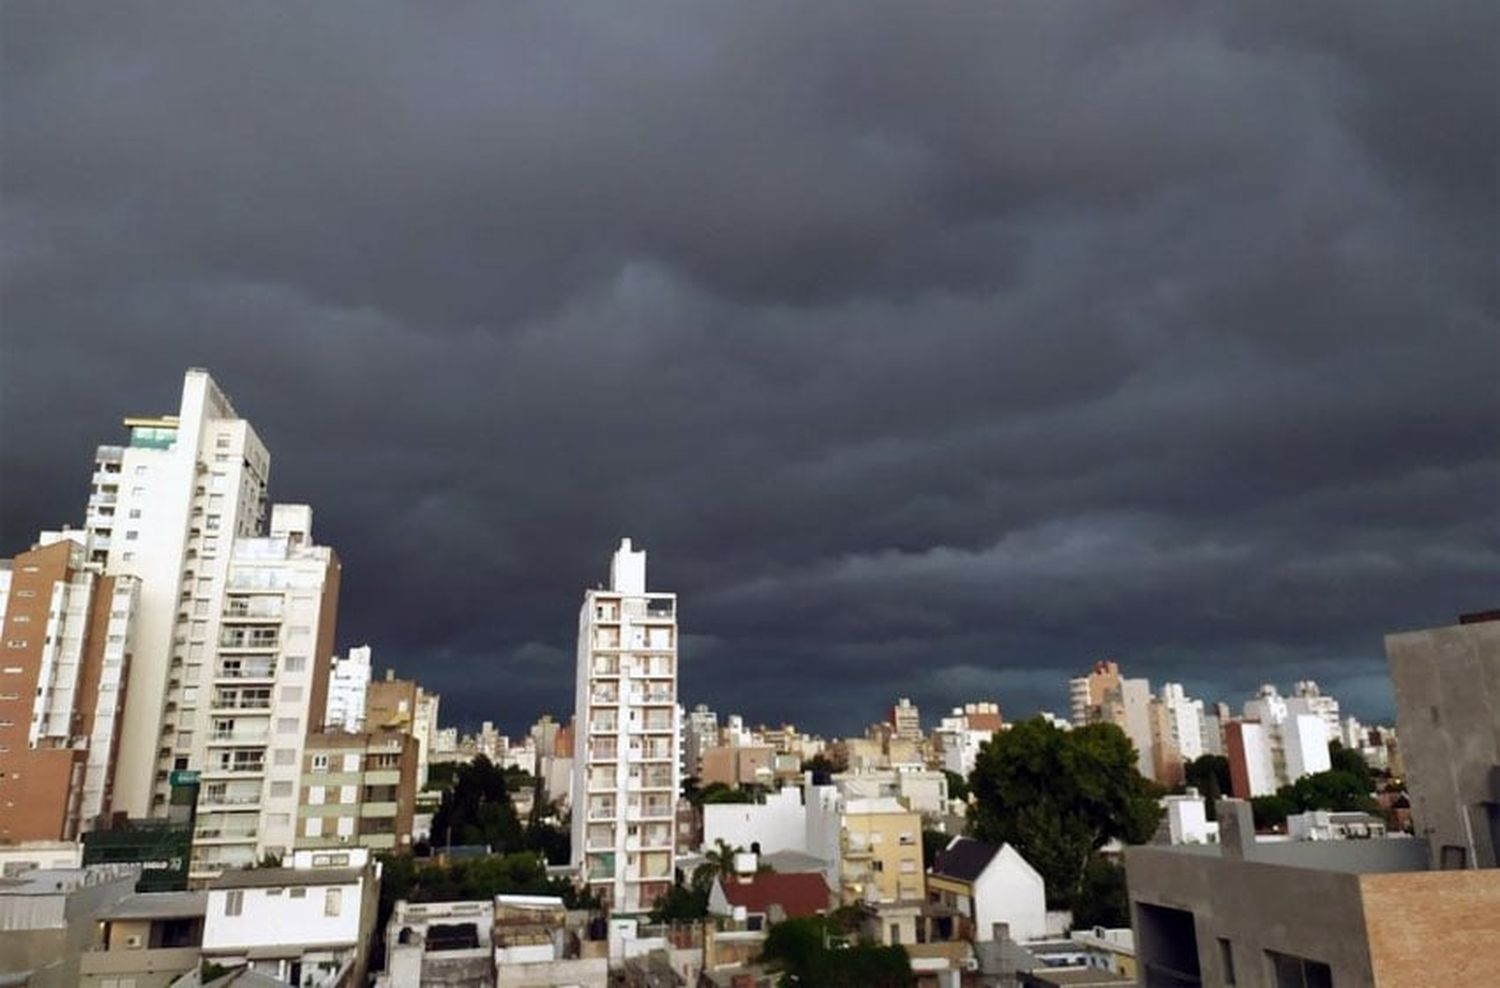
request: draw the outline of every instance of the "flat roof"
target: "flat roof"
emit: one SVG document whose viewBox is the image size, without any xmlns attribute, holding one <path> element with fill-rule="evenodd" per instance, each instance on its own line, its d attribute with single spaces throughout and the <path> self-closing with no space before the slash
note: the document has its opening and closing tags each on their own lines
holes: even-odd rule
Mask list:
<svg viewBox="0 0 1500 988">
<path fill-rule="evenodd" d="M 361 868 L 322 868 L 304 869 L 282 868 L 255 868 L 228 872 L 210 882 L 209 889 L 226 889 L 327 886 L 354 884 L 364 877 L 365 871 Z"/>
<path fill-rule="evenodd" d="M 162 919 L 202 916 L 207 912 L 207 893 L 200 891 L 173 891 L 175 892 L 135 893 L 106 908 L 98 915 L 101 920 L 129 920 Z"/>
</svg>

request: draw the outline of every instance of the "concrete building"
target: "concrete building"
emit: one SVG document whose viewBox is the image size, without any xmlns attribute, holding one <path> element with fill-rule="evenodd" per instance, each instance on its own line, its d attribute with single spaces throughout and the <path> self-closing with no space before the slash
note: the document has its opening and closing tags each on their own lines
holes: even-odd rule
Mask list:
<svg viewBox="0 0 1500 988">
<path fill-rule="evenodd" d="M 367 694 L 371 679 L 372 649 L 367 645 L 349 648 L 347 656 L 335 658 L 329 685 L 325 724 L 331 729 L 357 733 L 364 730 Z"/>
<path fill-rule="evenodd" d="M 567 985 L 579 988 L 604 988 L 610 981 L 610 960 L 605 942 L 585 940 L 580 922 L 571 917 L 559 897 L 532 895 L 501 895 L 495 897 L 493 934 L 495 983 L 500 988 L 548 988 L 555 985 Z M 626 978 L 622 984 L 642 983 Z M 667 984 L 680 984 L 675 978 Z"/>
<path fill-rule="evenodd" d="M 941 766 L 944 770 L 954 772 L 967 777 L 973 770 L 980 748 L 1005 726 L 998 705 L 992 702 L 977 702 L 955 707 L 943 718 L 933 733 L 936 745 L 941 754 Z"/>
<path fill-rule="evenodd" d="M 919 708 L 908 698 L 902 696 L 890 710 L 888 720 L 894 736 L 904 741 L 921 742 L 922 736 Z"/>
<path fill-rule="evenodd" d="M 199 880 L 259 861 L 267 855 L 283 856 L 293 847 L 305 737 L 323 727 L 342 569 L 332 549 L 312 544 L 312 509 L 302 505 L 275 505 L 269 537 L 235 539 L 223 591 L 217 643 L 203 696 L 207 730 L 191 739 L 177 737 L 177 749 L 195 752 L 202 771 L 191 876 Z"/>
<path fill-rule="evenodd" d="M 86 520 L 90 559 L 108 576 L 137 578 L 140 586 L 111 809 L 137 818 L 166 813 L 170 771 L 196 769 L 204 753 L 200 743 L 209 730 L 208 690 L 222 610 L 220 603 L 234 539 L 260 535 L 266 520 L 270 454 L 205 370 L 187 371 L 177 414 L 126 418 L 127 446 L 101 446 L 96 453 Z"/>
<path fill-rule="evenodd" d="M 1174 845 L 1216 843 L 1218 839 L 1218 824 L 1207 819 L 1207 806 L 1196 790 L 1189 788 L 1186 794 L 1163 796 L 1162 801 L 1165 808 L 1169 843 Z"/>
<path fill-rule="evenodd" d="M 1203 737 L 1204 705 L 1202 701 L 1187 697 L 1180 683 L 1165 683 L 1158 696 L 1151 701 L 1150 712 L 1155 779 L 1164 785 L 1175 786 L 1183 781 L 1184 766 L 1204 754 Z"/>
<path fill-rule="evenodd" d="M 1086 676 L 1070 679 L 1070 695 L 1071 719 L 1074 727 L 1081 727 L 1100 719 L 1098 708 L 1102 707 L 1109 693 L 1118 690 L 1121 680 L 1118 664 L 1112 660 L 1105 660 L 1096 663 Z"/>
<path fill-rule="evenodd" d="M 1279 788 L 1307 775 L 1327 771 L 1331 766 L 1327 722 L 1322 712 L 1315 712 L 1308 697 L 1283 698 L 1272 684 L 1260 686 L 1257 696 L 1244 704 L 1244 720 L 1225 725 L 1225 753 L 1229 760 L 1234 795 L 1243 798 L 1272 794 Z"/>
<path fill-rule="evenodd" d="M 79 985 L 85 988 L 114 988 L 131 983 L 136 988 L 167 988 L 199 967 L 207 892 L 158 892 L 131 894 L 97 913 L 97 937 L 80 959 Z"/>
<path fill-rule="evenodd" d="M 0 767 L 0 843 L 74 839 L 110 808 L 128 673 L 135 642 L 139 582 L 131 576 L 98 576 L 88 569 L 83 533 L 45 533 L 36 547 L 0 564 Z"/>
<path fill-rule="evenodd" d="M 701 764 L 703 751 L 718 744 L 719 728 L 717 713 L 703 704 L 697 704 L 686 716 L 684 727 L 684 770 L 689 776 L 701 778 Z"/>
<path fill-rule="evenodd" d="M 775 753 L 771 747 L 762 745 L 726 746 L 705 747 L 699 751 L 698 775 L 700 787 L 716 783 L 732 787 L 755 785 L 769 786 L 775 779 L 774 765 Z"/>
<path fill-rule="evenodd" d="M 646 555 L 625 538 L 614 555 L 607 589 L 588 589 L 580 611 L 576 681 L 576 721 L 572 848 L 573 864 L 583 879 L 616 913 L 642 913 L 670 889 L 675 867 L 675 805 L 681 782 L 680 734 L 677 713 L 677 619 L 675 594 L 646 591 Z"/>
<path fill-rule="evenodd" d="M 347 846 L 363 847 L 375 852 L 403 852 L 411 850 L 417 783 L 417 739 L 398 731 L 370 733 L 319 732 L 308 735 L 304 748 L 295 843 L 297 849 L 334 849 Z"/>
<path fill-rule="evenodd" d="M 1119 726 L 1131 741 L 1137 753 L 1137 770 L 1147 778 L 1156 778 L 1156 760 L 1151 711 L 1152 698 L 1149 680 L 1143 678 L 1129 679 L 1122 677 L 1117 663 L 1113 661 L 1097 662 L 1088 675 L 1070 680 L 1070 691 L 1074 727 L 1095 723 L 1110 723 Z"/>
<path fill-rule="evenodd" d="M 925 884 L 922 863 L 921 817 L 896 798 L 885 797 L 877 799 L 848 800 L 843 805 L 841 838 L 842 896 L 845 904 L 925 899 Z"/>
<path fill-rule="evenodd" d="M 40 988 L 76 988 L 80 979 L 80 959 L 93 942 L 100 917 L 109 907 L 130 895 L 139 874 L 139 867 L 93 866 L 75 869 L 34 869 L 0 881 L 0 983 Z"/>
<path fill-rule="evenodd" d="M 1004 924 L 1010 938 L 1022 942 L 1043 937 L 1048 933 L 1044 882 L 1041 875 L 1009 844 L 997 846 L 964 837 L 955 837 L 948 843 L 927 875 L 927 891 L 930 902 L 949 908 L 966 920 L 968 936 L 977 942 L 994 940 L 997 924 Z"/>
<path fill-rule="evenodd" d="M 1500 610 L 1466 616 L 1455 626 L 1388 635 L 1385 643 L 1395 690 L 1400 745 L 1417 833 L 1433 841 L 1438 865 L 1445 868 L 1494 868 L 1500 865 Z"/>
<path fill-rule="evenodd" d="M 1292 694 L 1288 699 L 1289 708 L 1295 712 L 1317 715 L 1324 723 L 1326 737 L 1331 741 L 1341 737 L 1340 703 L 1334 697 L 1324 694 L 1316 681 L 1310 680 L 1302 680 L 1294 683 Z"/>
<path fill-rule="evenodd" d="M 375 923 L 379 884 L 378 869 L 363 848 L 335 851 L 296 851 L 290 867 L 247 869 L 227 873 L 209 882 L 201 952 L 204 959 L 225 967 L 245 966 L 253 971 L 305 988 L 349 988 L 365 984 L 369 946 Z"/>
<path fill-rule="evenodd" d="M 874 799 L 888 796 L 900 799 L 905 806 L 921 814 L 939 815 L 949 812 L 948 778 L 942 771 L 878 769 L 868 769 L 860 772 L 835 773 L 830 780 L 845 800 Z"/>
<path fill-rule="evenodd" d="M 14 878 L 34 869 L 77 869 L 83 865 L 83 844 L 73 841 L 51 840 L 41 840 L 9 844 L 0 844 L 0 878 Z"/>
<path fill-rule="evenodd" d="M 1404 838 L 1321 841 L 1256 841 L 1247 802 L 1228 799 L 1219 805 L 1220 845 L 1139 845 L 1125 850 L 1141 986 L 1183 988 L 1201 985 L 1278 988 L 1283 985 L 1397 985 L 1407 988 L 1489 983 L 1500 962 L 1500 883 L 1487 873 L 1428 871 L 1428 843 Z"/>
<path fill-rule="evenodd" d="M 416 740 L 418 755 L 418 788 L 426 788 L 429 759 L 439 729 L 437 725 L 440 697 L 423 689 L 416 680 L 397 679 L 393 670 L 387 669 L 383 679 L 373 680 L 366 690 L 365 726 L 369 731 L 397 731 L 408 734 Z M 501 758 L 492 741 L 479 752 L 498 764 Z M 500 737 L 486 721 L 485 731 L 491 739 Z"/>
</svg>

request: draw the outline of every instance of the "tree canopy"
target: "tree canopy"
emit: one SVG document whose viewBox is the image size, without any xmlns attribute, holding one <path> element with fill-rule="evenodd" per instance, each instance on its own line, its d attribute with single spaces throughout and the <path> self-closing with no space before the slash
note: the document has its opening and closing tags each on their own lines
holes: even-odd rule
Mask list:
<svg viewBox="0 0 1500 988">
<path fill-rule="evenodd" d="M 794 988 L 907 988 L 915 983 L 909 956 L 902 946 L 881 946 L 865 943 L 843 946 L 843 933 L 828 918 L 818 916 L 786 920 L 771 927 L 763 948 L 762 959 L 783 971 L 782 984 Z"/>
<path fill-rule="evenodd" d="M 969 811 L 973 835 L 990 843 L 1010 843 L 1043 875 L 1050 904 L 1072 906 L 1083 888 L 1084 870 L 1091 856 L 1112 838 L 1138 844 L 1150 839 L 1162 817 L 1156 786 L 1138 773 L 1135 748 L 1121 729 L 1113 724 L 1096 724 L 1065 732 L 1038 718 L 1019 723 L 983 744 L 969 783 L 976 800 Z"/>
<path fill-rule="evenodd" d="M 1184 768 L 1185 786 L 1195 788 L 1206 801 L 1208 820 L 1216 819 L 1217 802 L 1232 790 L 1229 759 L 1221 755 L 1206 754 L 1187 763 Z"/>
</svg>

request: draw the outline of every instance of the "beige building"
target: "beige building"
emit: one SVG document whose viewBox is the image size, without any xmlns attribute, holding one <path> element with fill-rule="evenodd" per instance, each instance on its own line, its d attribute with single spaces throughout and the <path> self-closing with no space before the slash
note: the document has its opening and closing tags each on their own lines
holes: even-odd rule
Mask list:
<svg viewBox="0 0 1500 988">
<path fill-rule="evenodd" d="M 97 939 L 80 958 L 79 985 L 85 988 L 118 988 L 122 985 L 132 985 L 136 988 L 166 988 L 199 965 L 207 892 L 134 893 L 102 910 L 97 917 Z"/>
<path fill-rule="evenodd" d="M 84 533 L 47 533 L 36 547 L 0 565 L 0 765 L 0 843 L 75 839 L 110 807 L 139 588 L 134 577 L 99 577 L 87 568 Z"/>
<path fill-rule="evenodd" d="M 718 783 L 732 787 L 736 787 L 754 784 L 769 785 L 774 781 L 774 751 L 770 746 L 718 746 L 701 749 L 699 762 L 700 786 Z"/>
<path fill-rule="evenodd" d="M 894 797 L 873 798 L 846 801 L 842 812 L 841 847 L 842 866 L 841 879 L 844 904 L 925 899 L 920 815 Z"/>
<path fill-rule="evenodd" d="M 305 744 L 295 845 L 298 850 L 359 846 L 375 851 L 410 851 L 417 786 L 417 741 L 409 735 L 396 731 L 356 734 L 325 732 L 308 735 Z"/>
</svg>

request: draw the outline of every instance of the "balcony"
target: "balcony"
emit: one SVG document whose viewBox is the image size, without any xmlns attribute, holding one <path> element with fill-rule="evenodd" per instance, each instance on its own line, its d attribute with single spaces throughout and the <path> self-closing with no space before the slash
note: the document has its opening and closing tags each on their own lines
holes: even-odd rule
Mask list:
<svg viewBox="0 0 1500 988">
<path fill-rule="evenodd" d="M 195 828 L 194 835 L 194 841 L 207 842 L 243 843 L 254 841 L 257 835 L 258 827 L 243 827 L 227 828 L 210 826 Z"/>
<path fill-rule="evenodd" d="M 198 804 L 200 808 L 223 807 L 247 809 L 257 807 L 261 802 L 261 795 L 257 792 L 253 794 L 246 793 L 200 794 Z"/>
<path fill-rule="evenodd" d="M 273 680 L 276 675 L 276 667 L 274 663 L 248 665 L 220 665 L 215 672 L 216 678 L 230 680 Z"/>
<path fill-rule="evenodd" d="M 230 732 L 214 732 L 208 735 L 207 744 L 214 746 L 254 745 L 267 743 L 269 739 L 269 732 L 228 731 Z"/>
<path fill-rule="evenodd" d="M 205 766 L 203 773 L 205 777 L 222 776 L 248 776 L 264 774 L 264 762 L 259 760 L 254 762 L 225 763 Z"/>
<path fill-rule="evenodd" d="M 593 820 L 615 820 L 618 814 L 614 807 L 608 807 L 604 808 L 590 808 L 588 815 L 588 819 Z"/>
</svg>

